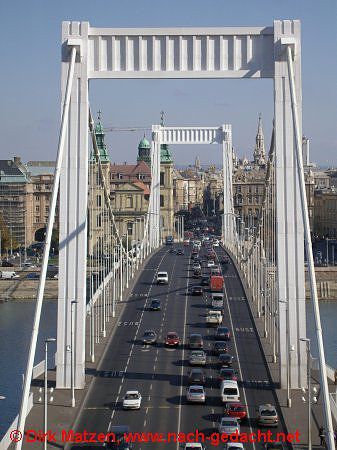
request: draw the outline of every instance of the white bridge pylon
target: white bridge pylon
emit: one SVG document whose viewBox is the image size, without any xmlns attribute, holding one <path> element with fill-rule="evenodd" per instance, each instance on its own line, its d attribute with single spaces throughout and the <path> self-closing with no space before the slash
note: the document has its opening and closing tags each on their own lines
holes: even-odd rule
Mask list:
<svg viewBox="0 0 337 450">
<path fill-rule="evenodd" d="M 158 247 L 160 243 L 160 147 L 162 144 L 175 145 L 188 144 L 192 145 L 203 144 L 220 144 L 222 147 L 223 167 L 224 185 L 224 214 L 233 214 L 232 193 L 231 185 L 232 175 L 232 136 L 231 125 L 225 124 L 219 127 L 170 127 L 159 125 L 153 125 L 152 128 L 151 163 L 152 163 L 151 170 L 152 179 L 151 186 L 151 197 L 154 199 L 150 206 L 150 244 L 154 247 Z"/>
</svg>

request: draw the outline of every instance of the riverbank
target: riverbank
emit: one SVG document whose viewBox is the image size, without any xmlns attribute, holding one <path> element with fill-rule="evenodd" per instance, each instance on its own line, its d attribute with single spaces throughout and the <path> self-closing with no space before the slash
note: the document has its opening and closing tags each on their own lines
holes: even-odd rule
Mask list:
<svg viewBox="0 0 337 450">
<path fill-rule="evenodd" d="M 36 299 L 39 280 L 37 279 L 27 279 L 26 276 L 28 272 L 26 271 L 16 271 L 21 278 L 9 280 L 4 280 L 0 279 L 0 302 L 16 300 L 32 300 Z M 318 295 L 319 300 L 333 300 L 337 301 L 337 267 L 316 267 L 315 269 Z M 44 297 L 46 299 L 58 299 L 58 279 L 47 279 L 46 281 Z M 310 288 L 307 270 L 306 271 L 306 300 L 310 299 Z"/>
</svg>

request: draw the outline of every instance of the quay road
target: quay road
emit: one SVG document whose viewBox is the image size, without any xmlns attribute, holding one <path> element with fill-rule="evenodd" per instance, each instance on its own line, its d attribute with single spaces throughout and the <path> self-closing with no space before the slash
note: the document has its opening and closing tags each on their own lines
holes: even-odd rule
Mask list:
<svg viewBox="0 0 337 450">
<path fill-rule="evenodd" d="M 217 379 L 216 357 L 209 355 L 215 329 L 206 327 L 205 318 L 207 309 L 204 297 L 187 295 L 188 288 L 199 283 L 193 279 L 190 263 L 190 248 L 185 248 L 185 255 L 177 255 L 169 251 L 171 247 L 167 246 L 158 251 L 149 261 L 134 288 L 106 351 L 77 422 L 76 431 L 108 432 L 111 426 L 128 425 L 131 432 L 189 432 L 197 430 L 209 434 L 217 430 L 218 422 L 223 412 Z M 255 432 L 259 429 L 256 423 L 257 409 L 260 404 L 269 403 L 277 406 L 280 422 L 275 431 L 286 431 L 277 402 L 244 292 L 234 266 L 231 262 L 222 266 L 226 286 L 224 325 L 230 327 L 229 353 L 235 356 L 233 367 L 237 370 L 242 402 L 248 406 L 249 420 L 241 424 L 241 432 Z M 208 360 L 204 371 L 207 378 L 206 391 L 206 404 L 187 404 L 185 394 L 189 368 L 186 341 L 191 332 L 202 333 Z M 142 396 L 141 410 L 123 411 L 122 400 L 126 390 L 139 390 Z M 136 443 L 134 449 L 179 449 L 179 443 Z M 182 345 L 175 349 L 165 348 L 164 339 L 168 331 L 175 331 L 179 334 Z M 158 345 L 145 346 L 140 342 L 143 332 L 148 329 L 154 329 L 158 335 Z M 154 282 L 158 270 L 168 271 L 169 284 L 157 286 Z M 161 299 L 161 311 L 150 311 L 148 307 L 153 298 Z M 245 444 L 245 449 L 262 449 L 262 444 Z M 218 247 L 217 256 L 221 261 L 224 251 Z M 206 449 L 215 448 L 210 442 L 206 442 Z M 211 271 L 203 266 L 203 273 Z"/>
</svg>

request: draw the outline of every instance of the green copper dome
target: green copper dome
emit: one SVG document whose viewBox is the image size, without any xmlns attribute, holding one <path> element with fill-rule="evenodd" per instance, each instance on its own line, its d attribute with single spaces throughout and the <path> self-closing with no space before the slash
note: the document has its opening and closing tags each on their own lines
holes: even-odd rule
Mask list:
<svg viewBox="0 0 337 450">
<path fill-rule="evenodd" d="M 143 161 L 147 163 L 150 167 L 151 165 L 151 145 L 144 135 L 144 136 L 139 143 L 138 148 L 138 153 L 137 162 Z"/>
<path fill-rule="evenodd" d="M 138 148 L 138 150 L 143 149 L 149 149 L 151 148 L 151 144 L 149 142 L 146 138 L 145 136 L 144 136 L 139 143 Z"/>
<path fill-rule="evenodd" d="M 172 155 L 171 155 L 168 144 L 161 144 L 160 149 L 160 157 L 161 163 L 173 163 Z"/>
</svg>

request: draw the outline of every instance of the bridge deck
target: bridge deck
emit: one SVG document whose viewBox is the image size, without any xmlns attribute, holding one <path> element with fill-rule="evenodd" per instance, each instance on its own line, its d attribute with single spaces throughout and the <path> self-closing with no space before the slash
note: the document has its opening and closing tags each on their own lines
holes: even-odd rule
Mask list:
<svg viewBox="0 0 337 450">
<path fill-rule="evenodd" d="M 114 425 L 129 425 L 131 431 L 149 431 L 162 433 L 175 432 L 188 432 L 197 429 L 207 434 L 217 430 L 217 423 L 223 411 L 219 398 L 219 389 L 216 380 L 218 371 L 215 356 L 209 356 L 205 372 L 207 379 L 206 390 L 207 400 L 205 405 L 188 405 L 185 400 L 186 378 L 189 368 L 187 358 L 188 350 L 183 344 L 176 349 L 166 349 L 162 343 L 167 331 L 175 330 L 184 342 L 191 332 L 203 334 L 205 347 L 209 355 L 214 331 L 205 326 L 206 302 L 202 297 L 185 295 L 188 287 L 199 282 L 191 278 L 189 255 L 180 256 L 170 253 L 166 247 L 159 250 L 147 263 L 140 277 L 133 287 L 128 300 L 123 306 L 120 319 L 115 320 L 111 338 L 98 367 L 89 364 L 88 381 L 94 376 L 89 391 L 77 392 L 78 404 L 85 398 L 75 425 L 77 432 L 82 430 L 106 432 Z M 306 409 L 300 400 L 301 395 L 294 395 L 292 409 L 284 408 L 284 396 L 274 383 L 277 382 L 275 367 L 268 363 L 268 347 L 258 337 L 257 330 L 249 308 L 243 287 L 233 264 L 223 265 L 226 288 L 225 312 L 223 325 L 231 328 L 232 338 L 229 344 L 229 352 L 234 355 L 234 366 L 238 373 L 242 400 L 248 406 L 249 421 L 241 425 L 241 432 L 256 432 L 258 428 L 256 422 L 256 408 L 262 403 L 271 403 L 277 406 L 281 420 L 277 430 L 294 432 L 298 427 L 306 443 Z M 59 391 L 55 393 L 54 405 L 49 408 L 49 428 L 58 432 L 62 428 L 69 429 L 73 423 L 75 411 L 69 407 L 70 392 Z M 126 390 L 139 389 L 143 398 L 141 411 L 123 411 L 121 402 Z M 42 428 L 42 407 L 34 407 L 28 418 L 26 428 Z M 158 333 L 159 345 L 144 347 L 139 340 L 146 329 L 153 329 Z M 159 286 L 152 283 L 157 269 L 169 271 L 169 285 Z M 172 449 L 179 448 L 176 443 L 148 444 L 136 444 L 137 449 Z M 313 424 L 313 438 L 314 448 L 319 448 L 317 427 L 322 423 L 316 406 Z M 163 309 L 159 312 L 149 312 L 148 307 L 152 298 L 160 298 Z M 245 450 L 262 448 L 261 444 L 245 444 Z M 27 448 L 38 448 L 42 444 L 25 444 Z M 216 448 L 209 442 L 205 444 L 207 449 Z M 103 352 L 103 343 L 98 351 Z M 219 249 L 217 253 L 221 254 L 223 250 Z M 296 448 L 307 448 L 303 445 Z"/>
</svg>

